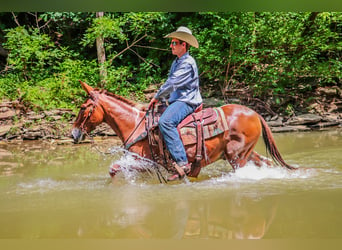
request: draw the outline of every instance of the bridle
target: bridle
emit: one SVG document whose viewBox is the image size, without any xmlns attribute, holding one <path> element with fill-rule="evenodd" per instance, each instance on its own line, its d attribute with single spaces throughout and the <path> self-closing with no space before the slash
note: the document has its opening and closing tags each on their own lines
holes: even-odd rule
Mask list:
<svg viewBox="0 0 342 250">
<path fill-rule="evenodd" d="M 85 128 L 84 127 L 84 126 L 86 122 L 91 116 L 92 115 L 95 108 L 96 108 L 95 104 L 93 100 L 91 100 L 92 102 L 92 106 L 88 113 L 87 117 L 85 118 L 79 127 L 79 128 L 82 132 L 83 133 L 87 135 L 88 137 L 88 134 Z"/>
</svg>

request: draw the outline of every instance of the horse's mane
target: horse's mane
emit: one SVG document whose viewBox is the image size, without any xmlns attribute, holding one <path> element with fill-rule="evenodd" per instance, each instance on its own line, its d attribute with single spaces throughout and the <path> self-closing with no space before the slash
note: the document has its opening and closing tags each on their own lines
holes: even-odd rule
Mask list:
<svg viewBox="0 0 342 250">
<path fill-rule="evenodd" d="M 106 90 L 104 90 L 94 89 L 97 90 L 102 94 L 104 94 L 119 100 L 125 103 L 142 111 L 146 111 L 146 108 L 144 104 L 138 103 L 128 99 L 116 94 L 110 92 Z"/>
</svg>

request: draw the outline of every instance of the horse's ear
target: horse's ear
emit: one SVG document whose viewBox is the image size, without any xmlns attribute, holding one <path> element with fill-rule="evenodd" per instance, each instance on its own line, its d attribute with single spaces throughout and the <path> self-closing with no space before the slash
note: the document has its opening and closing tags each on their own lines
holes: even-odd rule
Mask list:
<svg viewBox="0 0 342 250">
<path fill-rule="evenodd" d="M 91 92 L 95 89 L 93 88 L 84 82 L 83 83 L 80 79 L 79 82 L 80 82 L 82 87 L 87 93 L 89 96 L 90 92 Z"/>
</svg>

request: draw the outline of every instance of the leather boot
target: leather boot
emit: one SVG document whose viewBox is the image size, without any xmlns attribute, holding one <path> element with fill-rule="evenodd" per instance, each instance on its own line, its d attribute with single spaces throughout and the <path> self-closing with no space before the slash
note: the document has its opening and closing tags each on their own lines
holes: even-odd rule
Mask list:
<svg viewBox="0 0 342 250">
<path fill-rule="evenodd" d="M 167 181 L 172 181 L 179 180 L 183 178 L 184 178 L 184 176 L 189 174 L 191 170 L 191 163 L 189 163 L 181 167 L 179 167 L 175 162 L 173 165 L 175 169 L 175 170 L 171 175 L 167 177 Z"/>
</svg>

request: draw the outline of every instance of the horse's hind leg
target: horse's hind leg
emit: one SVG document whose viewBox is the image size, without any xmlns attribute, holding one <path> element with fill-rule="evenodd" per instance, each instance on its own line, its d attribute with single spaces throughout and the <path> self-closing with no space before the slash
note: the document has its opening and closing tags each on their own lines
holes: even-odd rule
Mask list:
<svg viewBox="0 0 342 250">
<path fill-rule="evenodd" d="M 243 136 L 237 135 L 230 135 L 230 139 L 228 143 L 226 145 L 225 152 L 225 156 L 227 160 L 230 164 L 232 166 L 233 170 L 237 170 L 236 169 L 244 166 L 247 162 L 247 157 L 248 155 L 245 148 L 245 141 Z"/>
<path fill-rule="evenodd" d="M 261 167 L 264 162 L 267 166 L 271 166 L 272 165 L 272 161 L 271 161 L 257 153 L 258 152 L 252 151 L 249 157 L 248 161 L 252 161 L 256 166 Z"/>
<path fill-rule="evenodd" d="M 251 160 L 257 164 L 255 165 L 261 166 L 261 163 L 263 160 L 260 155 L 259 155 L 253 151 L 257 141 L 252 141 L 248 143 L 246 143 L 246 137 L 242 135 L 238 135 L 232 136 L 231 134 L 230 138 L 231 140 L 227 143 L 225 152 L 225 156 L 227 160 L 230 164 L 234 170 L 241 167 L 245 166 L 248 161 Z"/>
</svg>

